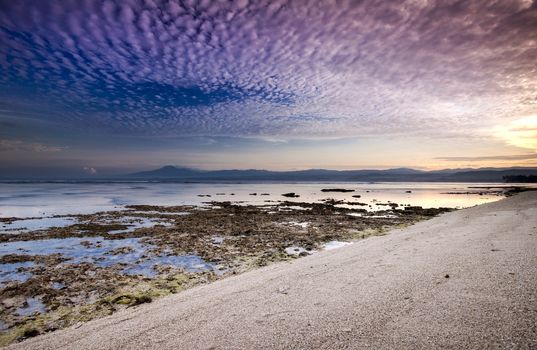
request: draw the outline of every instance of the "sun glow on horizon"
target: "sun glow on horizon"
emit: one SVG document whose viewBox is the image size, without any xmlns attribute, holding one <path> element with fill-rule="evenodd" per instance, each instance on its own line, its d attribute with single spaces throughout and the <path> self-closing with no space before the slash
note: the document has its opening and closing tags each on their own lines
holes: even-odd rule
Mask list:
<svg viewBox="0 0 537 350">
<path fill-rule="evenodd" d="M 510 145 L 521 148 L 530 149 L 537 153 L 537 115 L 534 115 L 515 120 L 504 126 L 496 127 L 494 135 L 506 141 Z"/>
</svg>

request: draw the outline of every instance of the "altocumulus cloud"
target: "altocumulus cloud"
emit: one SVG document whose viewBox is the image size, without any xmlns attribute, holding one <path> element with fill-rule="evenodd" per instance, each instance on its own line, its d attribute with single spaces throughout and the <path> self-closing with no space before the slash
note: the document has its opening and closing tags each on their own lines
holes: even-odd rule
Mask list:
<svg viewBox="0 0 537 350">
<path fill-rule="evenodd" d="M 5 139 L 0 139 L 0 152 L 24 151 L 25 152 L 50 153 L 60 152 L 68 148 L 67 147 L 53 146 L 40 143 L 25 142 L 21 140 Z"/>
<path fill-rule="evenodd" d="M 240 0 L 236 1 L 78 0 L 20 1 L 0 0 L 0 81 L 3 87 L 0 102 L 14 112 L 30 107 L 43 109 L 42 118 L 53 118 L 83 127 L 106 128 L 119 132 L 164 135 L 209 135 L 283 137 L 322 137 L 388 134 L 435 134 L 478 132 L 488 126 L 501 124 L 534 111 L 537 86 L 537 43 L 537 5 L 529 0 L 393 1 Z"/>
</svg>

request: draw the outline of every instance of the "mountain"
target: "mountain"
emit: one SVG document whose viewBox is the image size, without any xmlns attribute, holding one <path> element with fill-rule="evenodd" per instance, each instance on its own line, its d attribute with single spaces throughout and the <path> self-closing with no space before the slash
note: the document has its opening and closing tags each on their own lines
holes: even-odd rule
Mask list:
<svg viewBox="0 0 537 350">
<path fill-rule="evenodd" d="M 182 178 L 194 176 L 198 175 L 202 173 L 202 171 L 194 169 L 186 168 L 181 168 L 169 165 L 157 169 L 149 171 L 145 171 L 127 175 L 127 177 L 140 178 Z"/>
<path fill-rule="evenodd" d="M 504 168 L 500 169 L 488 168 L 471 171 L 465 171 L 457 172 L 447 175 L 445 181 L 462 182 L 504 182 L 504 176 L 517 176 L 522 175 L 526 176 L 533 175 L 537 175 L 537 168 Z"/>
<path fill-rule="evenodd" d="M 168 165 L 155 170 L 135 173 L 127 175 L 122 178 L 130 178 L 167 181 L 341 181 L 364 182 L 503 182 L 503 176 L 532 175 L 537 175 L 537 168 L 493 168 L 471 169 L 446 169 L 434 171 L 425 171 L 408 168 L 400 168 L 381 170 L 375 169 L 353 170 L 340 170 L 314 169 L 295 171 L 276 171 L 252 169 L 242 170 L 237 169 L 208 171 L 181 167 L 177 167 Z"/>
</svg>

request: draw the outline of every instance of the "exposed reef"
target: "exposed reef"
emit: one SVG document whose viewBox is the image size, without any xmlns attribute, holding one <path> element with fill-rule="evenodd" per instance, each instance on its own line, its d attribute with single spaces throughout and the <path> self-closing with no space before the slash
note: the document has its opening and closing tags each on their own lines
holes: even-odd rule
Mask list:
<svg viewBox="0 0 537 350">
<path fill-rule="evenodd" d="M 0 344 L 5 344 L 110 314 L 120 309 L 150 302 L 159 297 L 277 261 L 291 260 L 321 250 L 328 243 L 333 247 L 347 242 L 385 233 L 389 229 L 404 226 L 449 210 L 445 208 L 429 209 L 418 207 L 405 207 L 401 210 L 394 202 L 387 205 L 386 210 L 371 212 L 359 207 L 365 203 L 327 199 L 321 203 L 292 202 L 288 201 L 274 202 L 268 201 L 266 205 L 258 206 L 232 202 L 210 202 L 203 206 L 166 206 L 134 205 L 120 211 L 104 212 L 88 215 L 74 215 L 76 222 L 70 226 L 0 234 L 1 250 L 16 249 L 1 256 L 0 263 L 4 272 L 0 284 L 0 320 L 4 326 L 0 333 Z M 288 197 L 298 197 L 293 193 L 287 193 Z"/>
</svg>

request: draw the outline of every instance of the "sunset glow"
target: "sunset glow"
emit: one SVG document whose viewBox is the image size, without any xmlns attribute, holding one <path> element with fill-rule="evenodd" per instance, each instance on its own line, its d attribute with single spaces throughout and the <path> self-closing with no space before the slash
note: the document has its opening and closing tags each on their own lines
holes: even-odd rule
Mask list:
<svg viewBox="0 0 537 350">
<path fill-rule="evenodd" d="M 28 169 L 87 174 L 112 174 L 170 164 L 208 169 L 237 168 L 298 169 L 321 167 L 338 169 L 371 167 L 384 168 L 404 166 L 428 169 L 462 166 L 532 165 L 535 160 L 524 155 L 536 149 L 535 127 L 537 79 L 537 8 L 528 0 L 488 1 L 290 1 L 211 1 L 131 0 L 118 2 L 86 0 L 52 1 L 0 1 L 0 168 L 6 173 L 25 173 Z"/>
<path fill-rule="evenodd" d="M 526 148 L 537 152 L 537 116 L 531 116 L 513 121 L 506 126 L 497 128 L 497 135 L 506 141 L 507 143 L 516 147 Z"/>
</svg>

